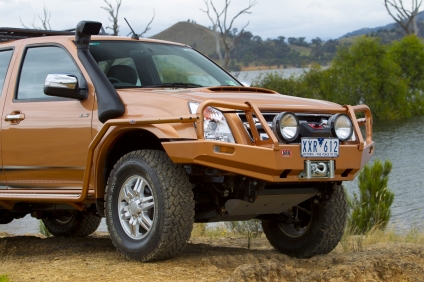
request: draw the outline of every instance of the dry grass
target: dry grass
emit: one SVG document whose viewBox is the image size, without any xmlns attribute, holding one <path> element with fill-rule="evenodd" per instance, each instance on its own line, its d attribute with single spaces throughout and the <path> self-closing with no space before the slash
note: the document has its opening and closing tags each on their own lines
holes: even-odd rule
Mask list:
<svg viewBox="0 0 424 282">
<path fill-rule="evenodd" d="M 395 242 L 396 243 L 410 243 L 415 244 L 424 245 L 424 232 L 419 230 L 415 227 L 411 228 L 407 233 L 401 234 L 397 232 L 394 227 L 392 227 L 385 230 L 374 228 L 368 232 L 364 235 L 353 235 L 346 231 L 341 241 L 341 244 L 343 252 L 352 252 L 363 251 L 365 247 L 379 243 Z"/>
<path fill-rule="evenodd" d="M 209 226 L 205 223 L 195 223 L 192 230 L 191 237 L 196 238 L 205 238 L 214 239 L 226 237 L 230 235 L 227 229 L 224 225 L 220 225 L 212 227 Z"/>
<path fill-rule="evenodd" d="M 399 243 L 409 243 L 421 245 L 424 245 L 424 232 L 415 227 L 411 228 L 407 233 L 403 233 L 397 232 L 395 227 L 391 227 L 385 230 L 374 228 L 364 235 L 353 235 L 353 233 L 346 231 L 342 238 L 339 247 L 336 248 L 335 252 L 340 253 L 358 252 L 366 249 L 366 247 L 380 243 L 386 243 L 390 242 Z M 244 238 L 249 241 L 248 235 L 234 231 L 229 231 L 225 225 L 208 226 L 206 223 L 195 223 L 193 229 L 191 236 L 193 238 L 207 238 L 211 240 L 231 237 Z"/>
</svg>

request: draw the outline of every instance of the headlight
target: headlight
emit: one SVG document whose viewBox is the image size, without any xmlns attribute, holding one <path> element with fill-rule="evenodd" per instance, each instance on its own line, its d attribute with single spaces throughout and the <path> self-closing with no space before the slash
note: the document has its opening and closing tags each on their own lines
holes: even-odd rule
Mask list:
<svg viewBox="0 0 424 282">
<path fill-rule="evenodd" d="M 298 137 L 300 129 L 298 119 L 296 115 L 292 113 L 288 112 L 283 112 L 274 117 L 272 127 L 274 133 L 280 141 L 285 142 L 289 142 L 294 141 Z"/>
<path fill-rule="evenodd" d="M 338 138 L 342 141 L 347 141 L 352 137 L 353 131 L 353 127 L 351 119 L 346 115 L 344 114 L 337 114 L 332 116 L 329 120 L 330 127 L 331 129 L 332 135 Z"/>
<path fill-rule="evenodd" d="M 222 112 L 212 107 L 206 107 L 203 112 L 204 118 L 204 138 L 207 140 L 211 140 L 222 141 L 231 143 L 235 143 L 232 133 Z M 194 102 L 189 102 L 189 107 L 191 114 L 196 114 L 197 109 L 200 103 Z"/>
</svg>

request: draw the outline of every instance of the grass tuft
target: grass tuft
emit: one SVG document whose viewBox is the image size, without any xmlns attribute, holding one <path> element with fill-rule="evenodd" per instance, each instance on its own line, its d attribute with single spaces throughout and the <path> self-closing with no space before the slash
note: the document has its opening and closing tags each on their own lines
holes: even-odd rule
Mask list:
<svg viewBox="0 0 424 282">
<path fill-rule="evenodd" d="M 10 281 L 7 274 L 1 274 L 0 277 L 0 282 L 9 282 Z"/>
</svg>

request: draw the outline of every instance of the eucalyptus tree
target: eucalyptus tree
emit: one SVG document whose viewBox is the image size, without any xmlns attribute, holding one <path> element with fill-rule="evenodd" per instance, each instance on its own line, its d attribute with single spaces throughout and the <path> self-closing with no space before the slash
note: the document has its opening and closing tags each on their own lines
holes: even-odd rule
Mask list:
<svg viewBox="0 0 424 282">
<path fill-rule="evenodd" d="M 405 8 L 403 0 L 384 0 L 385 6 L 389 14 L 401 27 L 406 35 L 415 34 L 413 35 L 418 35 L 417 16 L 421 5 L 423 0 L 412 0 L 411 9 Z"/>
<path fill-rule="evenodd" d="M 43 16 L 39 16 L 41 15 L 34 16 L 34 18 L 32 24 L 31 23 L 32 28 L 37 29 L 51 30 L 50 22 L 51 14 L 51 13 L 44 5 L 43 10 Z M 40 21 L 42 26 L 36 26 L 35 21 L 37 17 L 37 16 Z M 22 21 L 21 17 L 19 17 L 21 22 L 22 26 L 28 29 L 30 28 Z"/>
<path fill-rule="evenodd" d="M 233 28 L 234 22 L 238 17 L 244 14 L 251 14 L 251 8 L 257 4 L 257 0 L 249 0 L 248 6 L 241 10 L 237 13 L 231 18 L 229 16 L 229 9 L 231 2 L 230 0 L 225 0 L 223 9 L 219 11 L 212 0 L 203 0 L 206 6 L 205 10 L 201 9 L 201 11 L 205 12 L 209 18 L 212 24 L 212 30 L 213 30 L 216 42 L 216 52 L 220 60 L 220 63 L 223 68 L 228 69 L 230 61 L 230 53 L 234 50 L 236 46 L 242 38 L 245 28 L 249 25 L 249 20 L 247 23 L 242 29 L 238 30 Z M 224 50 L 225 52 L 223 57 L 221 50 L 221 41 L 224 46 Z"/>
</svg>

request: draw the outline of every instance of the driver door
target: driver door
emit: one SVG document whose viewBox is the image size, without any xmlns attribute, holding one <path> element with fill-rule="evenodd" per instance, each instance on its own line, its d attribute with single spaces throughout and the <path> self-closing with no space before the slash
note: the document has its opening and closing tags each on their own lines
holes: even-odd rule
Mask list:
<svg viewBox="0 0 424 282">
<path fill-rule="evenodd" d="M 43 89 L 46 76 L 50 73 L 67 73 L 76 75 L 80 84 L 85 84 L 85 79 L 70 53 L 60 45 L 42 45 L 38 44 L 26 46 L 22 52 L 20 68 L 14 70 L 17 83 L 9 88 L 3 113 L 1 139 L 4 171 L 9 189 L 81 189 L 82 185 L 88 148 L 92 138 L 91 129 L 94 98 L 93 93 L 84 101 L 48 96 L 44 94 Z"/>
</svg>

